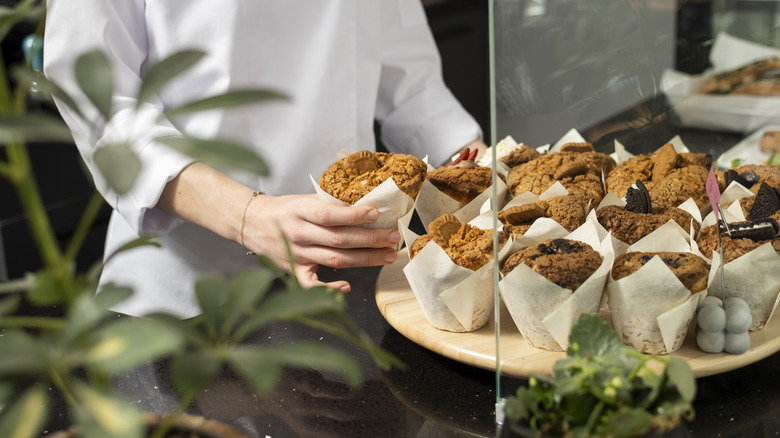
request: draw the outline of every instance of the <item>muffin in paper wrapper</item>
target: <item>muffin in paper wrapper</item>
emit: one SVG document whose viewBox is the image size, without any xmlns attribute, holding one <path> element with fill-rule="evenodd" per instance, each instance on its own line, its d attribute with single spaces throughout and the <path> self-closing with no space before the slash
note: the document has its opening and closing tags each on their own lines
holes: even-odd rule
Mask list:
<svg viewBox="0 0 780 438">
<path fill-rule="evenodd" d="M 619 280 L 608 279 L 606 289 L 607 301 L 613 326 L 625 344 L 638 351 L 650 354 L 669 354 L 679 349 L 682 345 L 699 304 L 706 294 L 706 289 L 692 294 L 657 255 L 648 262 L 634 273 Z M 668 223 L 629 247 L 626 251 L 653 252 L 663 251 L 688 252 L 701 256 L 698 252 L 679 231 L 678 227 Z"/>
<path fill-rule="evenodd" d="M 589 219 L 592 217 L 595 222 L 597 227 L 605 233 L 609 232 L 596 220 L 596 211 L 601 208 L 610 205 L 616 205 L 621 207 L 625 207 L 626 203 L 624 198 L 620 198 L 613 192 L 608 192 L 598 207 L 589 213 Z M 676 207 L 690 214 L 697 223 L 702 224 L 703 222 L 700 210 L 693 199 L 689 198 L 687 201 Z M 675 230 L 690 243 L 695 237 L 695 230 L 692 223 L 688 229 L 683 228 L 673 220 L 670 219 L 662 228 L 667 226 Z M 613 245 L 616 258 L 628 251 L 629 245 L 613 237 Z M 700 224 L 700 229 L 704 226 Z M 640 243 L 636 241 L 635 245 Z"/>
<path fill-rule="evenodd" d="M 493 274 L 494 262 L 487 263 L 475 271 L 455 264 L 439 245 L 431 241 L 404 267 L 403 271 L 417 300 L 428 322 L 437 329 L 453 332 L 469 332 L 477 330 L 484 326 L 491 316 L 494 304 Z M 420 236 L 402 225 L 403 236 L 408 248 Z M 499 252 L 499 260 L 506 255 L 512 239 L 508 239 Z"/>
<path fill-rule="evenodd" d="M 501 297 L 515 324 L 527 343 L 537 348 L 552 351 L 565 351 L 568 347 L 568 339 L 571 327 L 581 313 L 597 314 L 601 303 L 605 284 L 611 268 L 614 256 L 608 235 L 602 241 L 592 221 L 586 221 L 581 227 L 563 237 L 586 243 L 603 256 L 602 264 L 583 284 L 573 291 L 551 282 L 525 264 L 520 264 L 499 281 L 499 289 Z"/>
<path fill-rule="evenodd" d="M 760 330 L 766 325 L 773 315 L 777 306 L 780 295 L 780 257 L 774 249 L 770 241 L 753 250 L 729 262 L 724 265 L 725 291 L 726 298 L 734 296 L 741 298 L 747 303 L 750 309 L 752 320 L 750 331 Z M 730 197 L 731 203 L 728 208 L 724 210 L 724 218 L 727 223 L 740 222 L 747 220 L 739 203 L 734 201 L 753 194 L 737 183 L 732 183 L 723 195 L 730 191 L 735 192 Z M 719 252 L 715 251 L 707 255 L 712 257 L 711 268 L 709 278 L 708 295 L 722 297 L 720 265 L 721 259 Z M 716 220 L 713 213 L 706 218 L 703 225 L 714 225 Z"/>
<path fill-rule="evenodd" d="M 377 220 L 369 224 L 361 225 L 367 228 L 397 228 L 401 231 L 400 224 L 408 226 L 413 215 L 416 201 L 398 187 L 391 177 L 353 204 L 357 206 L 365 205 L 374 207 L 380 212 Z M 334 205 L 345 206 L 351 205 L 334 197 L 321 188 L 314 177 L 310 175 L 313 186 L 320 200 Z M 335 159 L 336 161 L 350 154 L 350 151 L 342 150 Z M 402 243 L 398 243 L 396 250 L 401 249 Z M 427 162 L 427 157 L 422 160 Z"/>
<path fill-rule="evenodd" d="M 488 187 L 473 200 L 465 204 L 454 199 L 434 186 L 431 182 L 426 179 L 423 183 L 417 198 L 416 209 L 422 223 L 426 230 L 429 223 L 444 214 L 452 214 L 462 222 L 469 222 L 480 214 L 481 209 L 485 202 L 491 200 L 493 189 L 492 185 Z M 499 208 L 506 202 L 508 190 L 505 182 L 501 178 L 497 178 L 496 183 L 496 189 Z"/>
</svg>

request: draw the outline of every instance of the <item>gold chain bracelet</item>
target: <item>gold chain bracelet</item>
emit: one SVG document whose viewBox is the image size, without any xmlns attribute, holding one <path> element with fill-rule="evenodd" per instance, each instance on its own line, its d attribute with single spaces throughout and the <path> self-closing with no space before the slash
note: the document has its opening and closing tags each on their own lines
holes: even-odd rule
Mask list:
<svg viewBox="0 0 780 438">
<path fill-rule="evenodd" d="M 249 206 L 253 199 L 255 199 L 258 195 L 265 194 L 261 191 L 254 191 L 249 199 L 246 204 L 243 212 L 241 225 L 240 230 L 240 234 L 241 244 L 245 251 L 246 251 L 246 255 L 254 255 L 254 252 L 246 248 L 244 241 L 244 230 L 246 222 L 246 216 Z"/>
</svg>

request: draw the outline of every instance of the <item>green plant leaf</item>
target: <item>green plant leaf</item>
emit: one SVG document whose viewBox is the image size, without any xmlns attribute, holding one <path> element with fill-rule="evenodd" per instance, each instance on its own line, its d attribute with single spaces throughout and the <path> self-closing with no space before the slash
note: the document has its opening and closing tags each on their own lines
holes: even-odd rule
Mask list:
<svg viewBox="0 0 780 438">
<path fill-rule="evenodd" d="M 270 101 L 285 101 L 290 99 L 287 96 L 274 90 L 264 89 L 240 89 L 228 91 L 222 94 L 187 103 L 179 107 L 166 110 L 164 114 L 167 118 L 172 118 L 193 113 L 216 109 L 225 109 L 257 104 Z"/>
<path fill-rule="evenodd" d="M 177 332 L 165 330 L 166 326 L 153 319 L 141 318 L 124 318 L 119 320 L 115 320 L 100 329 L 98 336 L 98 341 L 84 353 L 84 361 L 95 369 L 108 375 L 127 370 L 179 351 L 183 348 L 183 339 Z"/>
<path fill-rule="evenodd" d="M 165 137 L 157 139 L 162 143 L 186 155 L 218 168 L 227 168 L 246 171 L 261 176 L 269 176 L 269 170 L 265 161 L 255 153 L 244 145 L 230 140 L 212 139 L 201 139 L 190 137 Z"/>
<path fill-rule="evenodd" d="M 122 252 L 134 249 L 135 248 L 145 246 L 154 246 L 158 248 L 162 246 L 159 236 L 155 235 L 143 235 L 138 238 L 131 241 L 125 244 L 108 256 L 106 262 L 116 255 Z"/>
<path fill-rule="evenodd" d="M 15 66 L 12 71 L 13 76 L 17 81 L 19 86 L 30 87 L 34 85 L 38 92 L 47 97 L 55 97 L 77 115 L 83 118 L 82 114 L 79 107 L 71 97 L 55 83 L 49 79 L 40 71 L 33 70 L 28 67 Z"/>
<path fill-rule="evenodd" d="M 362 370 L 358 362 L 352 355 L 328 345 L 309 342 L 299 342 L 295 344 L 262 348 L 242 347 L 232 350 L 228 355 L 228 361 L 235 370 L 249 381 L 258 392 L 266 394 L 272 390 L 277 381 L 283 367 L 304 368 L 312 368 L 324 371 L 336 373 L 345 378 L 348 384 L 356 387 L 362 380 Z"/>
<path fill-rule="evenodd" d="M 175 356 L 170 363 L 170 373 L 173 385 L 180 394 L 187 394 L 188 392 L 197 391 L 205 387 L 217 377 L 222 368 L 222 361 L 214 355 L 207 354 L 207 352 L 194 352 Z"/>
<path fill-rule="evenodd" d="M 579 356 L 584 357 L 593 356 L 604 356 L 614 354 L 620 354 L 627 349 L 616 332 L 604 321 L 597 315 L 583 313 L 578 318 L 571 330 L 569 339 L 570 343 L 570 348 L 566 351 L 568 355 L 574 355 L 573 344 L 577 345 Z"/>
<path fill-rule="evenodd" d="M 666 369 L 666 373 L 670 382 L 675 385 L 677 390 L 684 401 L 692 403 L 696 394 L 696 384 L 694 376 L 690 367 L 683 359 L 672 355 Z"/>
<path fill-rule="evenodd" d="M 224 292 L 227 288 L 227 282 L 220 274 L 212 274 L 200 277 L 195 284 L 195 294 L 202 313 L 201 317 L 205 325 L 206 332 L 211 339 L 216 339 L 219 327 L 220 311 L 223 302 Z"/>
<path fill-rule="evenodd" d="M 273 321 L 290 319 L 308 315 L 320 314 L 330 311 L 343 311 L 345 306 L 342 296 L 333 294 L 324 288 L 293 290 L 286 289 L 270 295 L 241 327 L 240 332 L 248 334 L 265 326 Z"/>
<path fill-rule="evenodd" d="M 113 87 L 113 72 L 109 61 L 106 55 L 100 49 L 82 54 L 77 60 L 75 66 L 76 79 L 79 86 L 86 96 L 101 114 L 106 122 L 111 118 L 112 109 Z"/>
<path fill-rule="evenodd" d="M 115 143 L 117 144 L 104 145 L 96 149 L 93 155 L 93 159 L 101 174 L 112 190 L 119 194 L 127 193 L 132 187 L 141 169 L 142 164 L 139 158 L 132 150 L 130 145 L 126 143 Z"/>
<path fill-rule="evenodd" d="M 21 0 L 13 9 L 5 6 L 0 7 L 0 40 L 4 40 L 7 35 L 15 25 L 23 21 L 37 22 L 42 19 L 46 7 L 38 5 L 38 0 Z"/>
<path fill-rule="evenodd" d="M 145 434 L 145 428 L 140 415 L 130 403 L 116 397 L 116 394 L 100 391 L 86 385 L 74 382 L 74 392 L 78 402 L 82 408 L 75 412 L 78 424 L 81 429 L 83 438 L 143 438 Z"/>
<path fill-rule="evenodd" d="M 636 408 L 634 409 L 625 409 L 608 416 L 606 423 L 602 426 L 597 428 L 597 432 L 606 436 L 611 436 L 615 438 L 630 438 L 640 436 L 650 431 L 652 424 L 653 416 L 649 413 L 641 409 Z"/>
<path fill-rule="evenodd" d="M 0 315 L 8 315 L 14 313 L 18 309 L 21 302 L 21 295 L 11 295 L 11 296 L 4 298 L 0 301 Z"/>
<path fill-rule="evenodd" d="M 40 339 L 36 339 L 20 330 L 6 329 L 3 334 L 2 341 L 0 344 L 0 378 L 11 377 L 17 377 L 20 375 L 29 375 L 31 376 L 44 373 L 47 369 L 48 363 L 47 357 L 43 349 L 44 342 Z"/>
<path fill-rule="evenodd" d="M 45 390 L 41 385 L 36 385 L 24 393 L 10 408 L 4 407 L 0 421 L 0 436 L 7 438 L 36 438 L 41 436 L 43 428 L 48 417 L 48 398 Z"/>
<path fill-rule="evenodd" d="M 220 335 L 226 337 L 232 333 L 239 321 L 248 314 L 250 310 L 255 308 L 257 304 L 265 295 L 269 291 L 275 276 L 269 271 L 258 267 L 241 271 L 231 279 L 225 294 L 224 303 L 220 312 L 221 316 Z M 242 339 L 233 339 L 234 343 Z"/>
<path fill-rule="evenodd" d="M 33 285 L 27 296 L 30 302 L 38 306 L 48 306 L 63 303 L 66 298 L 65 293 L 59 281 L 60 274 L 52 268 L 44 268 L 32 275 Z"/>
<path fill-rule="evenodd" d="M 73 139 L 70 131 L 61 118 L 45 113 L 31 111 L 25 114 L 17 116 L 5 116 L 0 123 L 0 142 L 4 143 L 21 142 L 31 143 L 46 142 L 55 142 L 72 143 Z"/>
<path fill-rule="evenodd" d="M 145 102 L 155 95 L 173 79 L 181 74 L 190 68 L 206 55 L 204 52 L 195 50 L 185 50 L 173 54 L 150 67 L 142 76 L 142 83 L 137 96 L 137 101 L 136 108 L 138 108 Z"/>
</svg>

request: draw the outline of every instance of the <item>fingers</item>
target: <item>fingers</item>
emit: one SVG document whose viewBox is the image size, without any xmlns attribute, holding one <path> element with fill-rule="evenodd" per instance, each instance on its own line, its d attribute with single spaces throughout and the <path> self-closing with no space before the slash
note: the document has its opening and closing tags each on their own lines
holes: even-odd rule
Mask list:
<svg viewBox="0 0 780 438">
<path fill-rule="evenodd" d="M 300 264 L 295 266 L 294 273 L 300 285 L 305 288 L 310 288 L 318 286 L 326 286 L 340 291 L 343 293 L 347 293 L 351 291 L 351 285 L 345 281 L 337 281 L 326 283 L 319 280 L 317 273 L 318 265 L 314 264 L 308 264 L 306 265 Z"/>
</svg>

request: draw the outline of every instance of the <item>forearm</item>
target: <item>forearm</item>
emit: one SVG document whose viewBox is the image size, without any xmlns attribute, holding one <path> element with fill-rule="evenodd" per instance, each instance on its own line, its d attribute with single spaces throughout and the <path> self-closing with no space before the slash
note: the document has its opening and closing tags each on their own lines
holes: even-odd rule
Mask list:
<svg viewBox="0 0 780 438">
<path fill-rule="evenodd" d="M 166 185 L 156 207 L 170 214 L 208 229 L 225 238 L 241 244 L 241 225 L 244 210 L 253 193 L 252 189 L 241 184 L 215 169 L 205 164 L 196 162 L 187 167 L 175 178 Z"/>
</svg>

